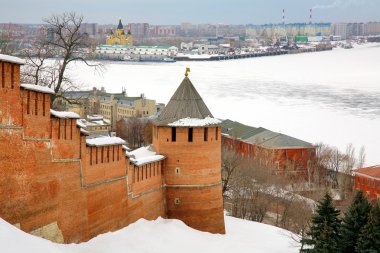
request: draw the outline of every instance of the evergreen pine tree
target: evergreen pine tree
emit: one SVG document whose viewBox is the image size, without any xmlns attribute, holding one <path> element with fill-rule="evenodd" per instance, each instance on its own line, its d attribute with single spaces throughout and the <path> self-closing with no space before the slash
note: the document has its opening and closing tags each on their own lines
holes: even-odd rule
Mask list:
<svg viewBox="0 0 380 253">
<path fill-rule="evenodd" d="M 338 217 L 340 212 L 333 205 L 331 196 L 327 192 L 322 201 L 319 202 L 315 215 L 312 217 L 312 221 L 310 229 L 306 237 L 300 241 L 304 243 L 305 247 L 301 252 L 320 253 L 334 253 L 338 252 L 339 235 L 340 221 Z"/>
<path fill-rule="evenodd" d="M 362 230 L 361 234 L 360 234 L 356 249 L 357 252 L 362 253 L 379 253 L 380 251 L 380 208 L 379 204 L 375 204 L 377 205 L 373 206 L 368 218 L 368 222 L 367 223 Z"/>
<path fill-rule="evenodd" d="M 357 245 L 358 240 L 360 233 L 363 228 L 367 223 L 369 214 L 371 210 L 371 206 L 367 199 L 364 195 L 362 191 L 357 191 L 355 196 L 342 221 L 340 232 L 341 237 L 339 245 L 340 251 L 342 253 L 353 253 L 357 252 L 355 249 Z"/>
</svg>

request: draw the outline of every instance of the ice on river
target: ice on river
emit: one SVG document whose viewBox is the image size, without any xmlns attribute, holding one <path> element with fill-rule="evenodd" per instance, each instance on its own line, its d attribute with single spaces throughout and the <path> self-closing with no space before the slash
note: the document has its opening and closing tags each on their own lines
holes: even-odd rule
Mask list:
<svg viewBox="0 0 380 253">
<path fill-rule="evenodd" d="M 347 144 L 351 142 L 359 149 L 363 144 L 367 149 L 367 165 L 380 164 L 380 84 L 380 44 L 367 44 L 350 50 L 340 49 L 324 52 L 233 60 L 216 62 L 139 63 L 115 62 L 103 62 L 106 68 L 102 75 L 94 74 L 94 70 L 78 63 L 70 69 L 76 79 L 87 88 L 104 87 L 110 92 L 121 92 L 122 87 L 126 87 L 128 95 L 135 96 L 144 93 L 148 98 L 152 98 L 159 102 L 167 103 L 183 78 L 186 66 L 192 68 L 189 76 L 215 117 L 235 120 L 254 126 L 260 126 L 291 135 L 313 143 L 324 142 L 344 150 Z"/>
</svg>

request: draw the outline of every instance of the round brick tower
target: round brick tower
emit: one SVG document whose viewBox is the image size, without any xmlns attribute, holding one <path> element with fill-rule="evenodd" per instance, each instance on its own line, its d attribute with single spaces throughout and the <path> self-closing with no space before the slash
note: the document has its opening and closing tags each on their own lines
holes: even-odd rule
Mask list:
<svg viewBox="0 0 380 253">
<path fill-rule="evenodd" d="M 166 189 L 166 202 L 168 218 L 180 219 L 188 225 L 199 230 L 214 233 L 225 233 L 221 180 L 221 136 L 220 121 L 214 118 L 187 76 L 189 69 L 187 69 L 184 79 L 159 117 L 154 123 L 153 132 L 153 145 L 157 152 L 167 157 L 164 169 L 164 174 Z"/>
</svg>

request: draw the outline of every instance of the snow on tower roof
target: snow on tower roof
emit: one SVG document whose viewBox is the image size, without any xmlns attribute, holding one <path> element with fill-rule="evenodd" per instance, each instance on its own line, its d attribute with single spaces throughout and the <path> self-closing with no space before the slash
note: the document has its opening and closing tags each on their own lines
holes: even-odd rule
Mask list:
<svg viewBox="0 0 380 253">
<path fill-rule="evenodd" d="M 185 77 L 180 85 L 158 118 L 154 123 L 158 126 L 167 126 L 171 123 L 179 121 L 188 118 L 193 119 L 200 119 L 213 118 L 212 114 L 193 85 L 190 80 L 187 76 L 188 71 L 187 70 Z M 207 119 L 204 123 L 209 121 Z M 182 124 L 181 126 L 187 126 Z M 202 126 L 206 126 L 203 123 Z"/>
<path fill-rule="evenodd" d="M 86 142 L 87 146 L 101 146 L 118 145 L 122 145 L 126 143 L 124 140 L 118 137 L 114 137 L 105 136 L 101 137 L 91 138 L 86 139 Z"/>
<path fill-rule="evenodd" d="M 177 127 L 201 127 L 213 125 L 218 125 L 222 123 L 222 121 L 218 119 L 209 117 L 204 118 L 206 119 L 191 118 L 187 118 L 181 119 L 172 123 L 169 123 L 168 126 Z"/>
<path fill-rule="evenodd" d="M 51 115 L 58 118 L 62 118 L 69 119 L 69 118 L 74 119 L 79 119 L 80 117 L 77 113 L 66 111 L 56 111 L 51 109 L 50 111 Z"/>
<path fill-rule="evenodd" d="M 0 61 L 8 62 L 23 65 L 25 64 L 25 60 L 24 60 L 20 58 L 8 55 L 0 54 Z"/>
<path fill-rule="evenodd" d="M 43 93 L 51 94 L 55 94 L 54 90 L 48 87 L 44 86 L 37 85 L 33 84 L 24 84 L 24 83 L 20 85 L 23 88 L 29 90 L 31 90 Z"/>
<path fill-rule="evenodd" d="M 135 150 L 130 152 L 126 151 L 126 155 L 132 163 L 136 165 L 137 166 L 141 166 L 150 163 L 160 161 L 166 158 L 162 155 L 158 155 L 154 149 L 153 146 L 149 145 L 149 146 L 139 148 Z"/>
</svg>

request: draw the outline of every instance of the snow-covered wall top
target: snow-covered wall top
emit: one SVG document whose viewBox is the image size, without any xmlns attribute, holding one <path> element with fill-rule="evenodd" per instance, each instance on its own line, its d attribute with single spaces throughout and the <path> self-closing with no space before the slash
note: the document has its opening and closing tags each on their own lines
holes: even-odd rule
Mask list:
<svg viewBox="0 0 380 253">
<path fill-rule="evenodd" d="M 54 90 L 48 87 L 38 85 L 30 84 L 21 84 L 20 86 L 25 89 L 30 90 L 31 90 L 43 93 L 51 94 L 55 94 Z"/>
<path fill-rule="evenodd" d="M 25 60 L 24 60 L 20 58 L 8 55 L 0 54 L 0 61 L 8 62 L 13 63 L 19 64 L 21 65 L 25 64 Z"/>
<path fill-rule="evenodd" d="M 125 144 L 125 141 L 122 139 L 118 137 L 112 137 L 104 136 L 106 137 L 102 137 L 92 138 L 86 139 L 86 144 L 89 146 L 103 146 L 116 145 L 120 145 Z"/>
<path fill-rule="evenodd" d="M 80 128 L 80 130 L 81 134 L 86 135 L 88 136 L 89 134 L 89 132 L 82 128 Z"/>
<path fill-rule="evenodd" d="M 77 119 L 76 123 L 77 125 L 78 126 L 83 129 L 86 129 L 87 126 L 85 120 L 83 119 Z"/>
<path fill-rule="evenodd" d="M 165 159 L 165 156 L 161 155 L 158 155 L 154 150 L 152 146 L 145 146 L 147 147 L 142 147 L 130 152 L 126 151 L 126 155 L 129 157 L 130 161 L 136 165 L 137 166 L 141 166 L 150 163 L 159 161 Z"/>
<path fill-rule="evenodd" d="M 222 123 L 221 120 L 215 118 L 207 117 L 205 119 L 191 118 L 184 118 L 174 122 L 173 123 L 169 123 L 168 126 L 177 127 L 201 127 L 211 125 L 217 125 Z"/>
<path fill-rule="evenodd" d="M 80 117 L 77 113 L 65 111 L 56 111 L 51 109 L 50 111 L 52 116 L 59 118 L 63 118 L 67 119 L 71 118 L 72 119 L 79 119 Z"/>
</svg>

